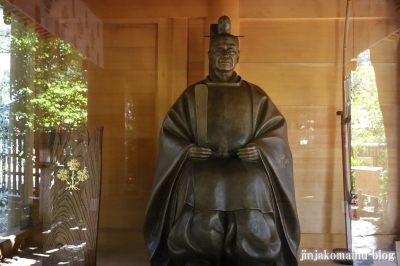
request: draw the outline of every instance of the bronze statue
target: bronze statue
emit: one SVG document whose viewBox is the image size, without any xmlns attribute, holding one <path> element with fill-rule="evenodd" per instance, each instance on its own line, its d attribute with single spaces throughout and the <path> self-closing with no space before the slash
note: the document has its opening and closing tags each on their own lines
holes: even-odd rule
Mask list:
<svg viewBox="0 0 400 266">
<path fill-rule="evenodd" d="M 210 73 L 206 79 L 190 86 L 185 90 L 168 112 L 161 128 L 159 143 L 159 154 L 154 183 L 145 219 L 144 234 L 152 265 L 286 265 L 290 266 L 297 265 L 296 255 L 300 239 L 300 230 L 296 211 L 291 151 L 288 145 L 286 123 L 284 118 L 265 92 L 257 86 L 241 79 L 234 70 L 240 56 L 238 36 L 230 35 L 230 19 L 225 16 L 219 19 L 218 27 L 211 25 L 216 32 L 210 34 Z"/>
</svg>

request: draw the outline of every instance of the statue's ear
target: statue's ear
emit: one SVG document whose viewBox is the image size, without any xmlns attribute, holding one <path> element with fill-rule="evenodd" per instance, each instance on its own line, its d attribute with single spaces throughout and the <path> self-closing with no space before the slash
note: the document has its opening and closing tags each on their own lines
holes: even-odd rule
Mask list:
<svg viewBox="0 0 400 266">
<path fill-rule="evenodd" d="M 237 54 L 238 54 L 237 58 L 237 62 L 239 62 L 240 55 L 240 51 L 238 51 Z"/>
</svg>

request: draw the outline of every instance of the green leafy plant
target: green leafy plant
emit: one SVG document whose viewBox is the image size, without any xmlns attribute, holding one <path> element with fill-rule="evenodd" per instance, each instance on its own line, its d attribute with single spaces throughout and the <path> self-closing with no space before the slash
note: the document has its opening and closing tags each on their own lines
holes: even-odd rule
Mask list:
<svg viewBox="0 0 400 266">
<path fill-rule="evenodd" d="M 17 106 L 12 112 L 18 121 L 24 121 L 25 125 L 30 129 L 39 129 L 51 127 L 57 127 L 63 124 L 79 125 L 86 123 L 87 113 L 86 109 L 87 103 L 87 84 L 85 72 L 82 68 L 84 57 L 80 54 L 69 44 L 57 38 L 43 40 L 37 33 L 26 30 L 19 30 L 17 26 L 13 33 L 11 46 L 15 61 L 22 65 L 16 70 L 18 76 L 23 78 L 26 73 L 29 77 L 11 84 L 13 101 Z"/>
<path fill-rule="evenodd" d="M 385 194 L 388 177 L 387 152 L 385 129 L 382 112 L 380 106 L 378 95 L 378 90 L 376 85 L 374 69 L 370 60 L 370 52 L 367 50 L 358 55 L 357 60 L 357 66 L 356 70 L 352 72 L 352 85 L 351 126 L 351 143 L 352 149 L 351 166 L 377 166 L 383 167 L 380 178 L 381 188 L 381 193 Z M 373 165 L 369 162 L 362 159 L 362 156 L 374 157 L 374 161 Z M 354 180 L 354 173 L 351 178 Z"/>
</svg>

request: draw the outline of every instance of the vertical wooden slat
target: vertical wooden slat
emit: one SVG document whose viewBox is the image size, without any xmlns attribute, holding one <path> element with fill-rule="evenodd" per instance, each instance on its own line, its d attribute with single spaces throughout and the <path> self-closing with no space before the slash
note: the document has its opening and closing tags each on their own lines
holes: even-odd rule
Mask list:
<svg viewBox="0 0 400 266">
<path fill-rule="evenodd" d="M 187 66 L 188 50 L 187 46 L 188 40 L 188 23 L 187 18 L 174 18 L 172 24 L 173 25 L 172 32 L 172 47 L 173 51 L 172 66 L 171 65 L 172 73 L 172 97 L 171 102 L 175 102 L 175 101 L 187 86 Z"/>
<path fill-rule="evenodd" d="M 158 25 L 158 41 L 157 45 L 158 63 L 157 89 L 156 102 L 156 136 L 158 136 L 158 132 L 160 128 L 165 115 L 172 104 L 171 100 L 172 96 L 172 83 L 171 78 L 172 72 L 171 67 L 172 63 L 172 59 L 171 55 L 172 51 L 172 19 L 160 19 Z"/>
</svg>

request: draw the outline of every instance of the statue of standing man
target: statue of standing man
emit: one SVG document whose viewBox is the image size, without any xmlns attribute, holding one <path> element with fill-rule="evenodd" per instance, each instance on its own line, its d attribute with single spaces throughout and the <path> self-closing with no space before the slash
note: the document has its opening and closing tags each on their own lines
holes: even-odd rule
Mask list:
<svg viewBox="0 0 400 266">
<path fill-rule="evenodd" d="M 259 87 L 240 78 L 234 70 L 240 57 L 238 36 L 230 35 L 230 19 L 224 16 L 219 19 L 218 25 L 210 35 L 210 72 L 206 79 L 189 86 L 181 95 L 167 113 L 160 132 L 158 160 L 153 187 L 145 219 L 144 234 L 152 265 L 238 265 L 293 266 L 297 265 L 296 255 L 300 240 L 300 231 L 296 208 L 293 177 L 292 156 L 288 143 L 286 121 L 266 93 Z"/>
</svg>

